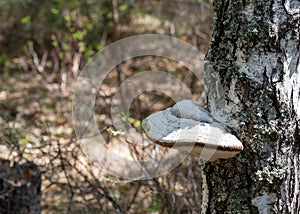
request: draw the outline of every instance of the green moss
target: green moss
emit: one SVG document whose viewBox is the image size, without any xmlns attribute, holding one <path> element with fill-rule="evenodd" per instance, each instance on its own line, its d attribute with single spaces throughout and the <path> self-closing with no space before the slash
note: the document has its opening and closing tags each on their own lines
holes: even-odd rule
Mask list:
<svg viewBox="0 0 300 214">
<path fill-rule="evenodd" d="M 256 6 L 254 13 L 250 22 L 240 11 L 246 10 L 243 2 L 241 1 L 228 2 L 230 1 L 215 1 L 214 3 L 216 15 L 214 24 L 213 25 L 214 30 L 213 35 L 212 44 L 207 56 L 208 59 L 211 63 L 216 71 L 220 72 L 221 82 L 229 87 L 230 81 L 233 77 L 233 75 L 238 75 L 238 68 L 234 65 L 237 58 L 236 51 L 238 50 L 243 52 L 246 62 L 252 54 L 262 47 L 268 49 L 272 49 L 273 39 L 270 35 L 271 28 L 270 23 L 267 18 L 261 18 L 264 16 L 256 14 L 265 14 L 268 9 L 262 6 Z"/>
</svg>

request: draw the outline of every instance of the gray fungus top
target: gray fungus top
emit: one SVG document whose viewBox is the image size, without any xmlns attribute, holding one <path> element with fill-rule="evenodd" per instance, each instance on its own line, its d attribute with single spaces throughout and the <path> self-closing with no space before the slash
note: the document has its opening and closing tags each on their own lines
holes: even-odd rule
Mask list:
<svg viewBox="0 0 300 214">
<path fill-rule="evenodd" d="M 192 120 L 204 122 L 208 123 L 212 123 L 213 122 L 213 118 L 211 116 L 209 112 L 202 107 L 194 103 L 193 101 L 189 100 L 184 100 L 175 104 L 171 109 L 172 114 L 180 118 L 192 119 Z"/>
<path fill-rule="evenodd" d="M 163 111 L 159 111 L 152 114 L 142 121 L 142 126 L 146 134 L 153 142 L 165 147 L 173 148 L 193 147 L 192 154 L 200 155 L 200 158 L 205 160 L 212 161 L 218 159 L 225 159 L 233 157 L 241 151 L 243 150 L 243 146 L 241 142 L 224 127 L 224 125 L 213 119 L 209 112 L 202 107 L 189 100 L 183 100 L 174 105 L 174 106 Z"/>
</svg>

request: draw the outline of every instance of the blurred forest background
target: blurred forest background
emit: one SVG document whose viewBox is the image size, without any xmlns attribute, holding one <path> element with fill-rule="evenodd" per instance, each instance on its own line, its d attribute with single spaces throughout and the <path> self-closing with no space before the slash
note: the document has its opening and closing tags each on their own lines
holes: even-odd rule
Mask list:
<svg viewBox="0 0 300 214">
<path fill-rule="evenodd" d="M 72 98 L 73 88 L 80 71 L 91 57 L 107 45 L 122 38 L 143 33 L 153 33 L 174 36 L 193 45 L 205 54 L 208 49 L 211 36 L 211 28 L 213 16 L 212 4 L 208 1 L 192 0 L 176 0 L 172 1 L 162 0 L 113 0 L 109 1 L 89 0 L 54 0 L 50 1 L 14 0 L 0 0 L 0 180 L 0 213 L 59 213 L 196 213 L 202 204 L 201 185 L 199 181 L 202 176 L 198 161 L 190 157 L 178 167 L 167 175 L 154 179 L 127 183 L 122 181 L 112 182 L 113 178 L 100 173 L 90 163 L 81 150 L 73 129 L 72 118 Z M 190 88 L 198 103 L 204 105 L 203 86 L 191 72 L 181 64 L 165 58 L 147 56 L 128 60 L 109 73 L 98 94 L 95 108 L 99 127 L 108 142 L 113 138 L 114 129 L 110 116 L 110 103 L 115 91 L 122 81 L 136 73 L 148 70 L 159 70 L 171 73 L 184 82 Z M 164 94 L 145 92 L 132 102 L 131 115 L 122 118 L 141 132 L 140 122 L 151 113 L 174 104 L 174 101 Z"/>
</svg>

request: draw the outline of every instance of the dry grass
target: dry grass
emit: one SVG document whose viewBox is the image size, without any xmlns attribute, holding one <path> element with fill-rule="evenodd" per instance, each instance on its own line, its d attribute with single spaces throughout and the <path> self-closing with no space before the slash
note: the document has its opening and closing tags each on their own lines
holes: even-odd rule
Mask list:
<svg viewBox="0 0 300 214">
<path fill-rule="evenodd" d="M 12 161 L 21 162 L 25 160 L 29 160 L 38 165 L 42 173 L 42 213 L 197 213 L 201 211 L 201 205 L 202 197 L 201 193 L 202 175 L 198 161 L 191 156 L 179 166 L 169 173 L 161 177 L 143 181 L 127 182 L 119 180 L 106 174 L 97 167 L 91 164 L 82 151 L 74 132 L 72 120 L 72 95 L 76 77 L 70 75 L 66 86 L 62 91 L 60 73 L 52 70 L 54 63 L 49 59 L 45 72 L 41 73 L 36 70 L 29 55 L 17 58 L 10 65 L 11 71 L 0 79 L 0 157 Z M 95 109 L 97 123 L 108 145 L 120 140 L 112 135 L 110 130 L 115 130 L 111 120 L 110 107 L 114 94 L 122 81 L 135 74 L 147 70 L 156 70 L 169 72 L 185 83 L 189 87 L 195 98 L 200 104 L 204 104 L 202 93 L 204 89 L 200 82 L 186 67 L 169 59 L 149 56 L 128 60 L 109 73 L 98 93 Z M 140 121 L 153 112 L 173 105 L 174 101 L 166 95 L 169 89 L 165 88 L 164 93 L 158 92 L 143 92 L 131 102 L 130 115 L 135 121 Z M 210 23 L 206 19 L 206 24 L 192 22 L 193 26 L 186 26 L 177 29 L 186 34 L 181 34 L 181 38 L 197 46 L 203 51 L 207 51 L 210 35 Z M 166 19 L 159 24 L 149 16 L 139 18 L 134 24 L 145 27 L 141 31 L 148 32 L 147 25 L 143 25 L 144 22 L 152 22 L 151 31 L 168 33 L 168 29 L 175 26 L 179 22 L 174 19 L 174 23 Z M 145 157 L 144 153 L 132 146 L 132 153 L 136 158 Z M 120 26 L 120 30 L 136 29 L 131 26 Z M 138 133 L 142 133 L 141 127 L 130 125 Z M 146 151 L 149 155 L 154 146 L 149 146 Z M 189 20 L 185 20 L 181 23 L 188 23 Z M 198 33 L 190 29 L 198 29 Z M 179 10 L 174 10 L 175 14 Z M 135 140 L 134 136 L 131 140 Z"/>
</svg>

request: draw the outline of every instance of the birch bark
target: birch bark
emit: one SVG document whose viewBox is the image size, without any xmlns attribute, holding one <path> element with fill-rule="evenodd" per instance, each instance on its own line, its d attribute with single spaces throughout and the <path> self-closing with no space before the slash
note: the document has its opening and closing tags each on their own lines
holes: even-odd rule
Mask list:
<svg viewBox="0 0 300 214">
<path fill-rule="evenodd" d="M 208 197 L 203 212 L 210 213 L 289 213 L 296 214 L 300 213 L 300 93 L 300 75 L 299 36 L 300 2 L 296 0 L 273 0 L 269 1 L 249 0 L 214 0 L 215 17 L 213 38 L 207 58 L 212 66 L 207 66 L 205 81 L 208 100 L 208 107 L 212 114 L 230 126 L 235 134 L 244 143 L 244 151 L 234 159 L 228 160 L 221 160 L 206 165 L 205 169 L 208 188 Z"/>
</svg>

